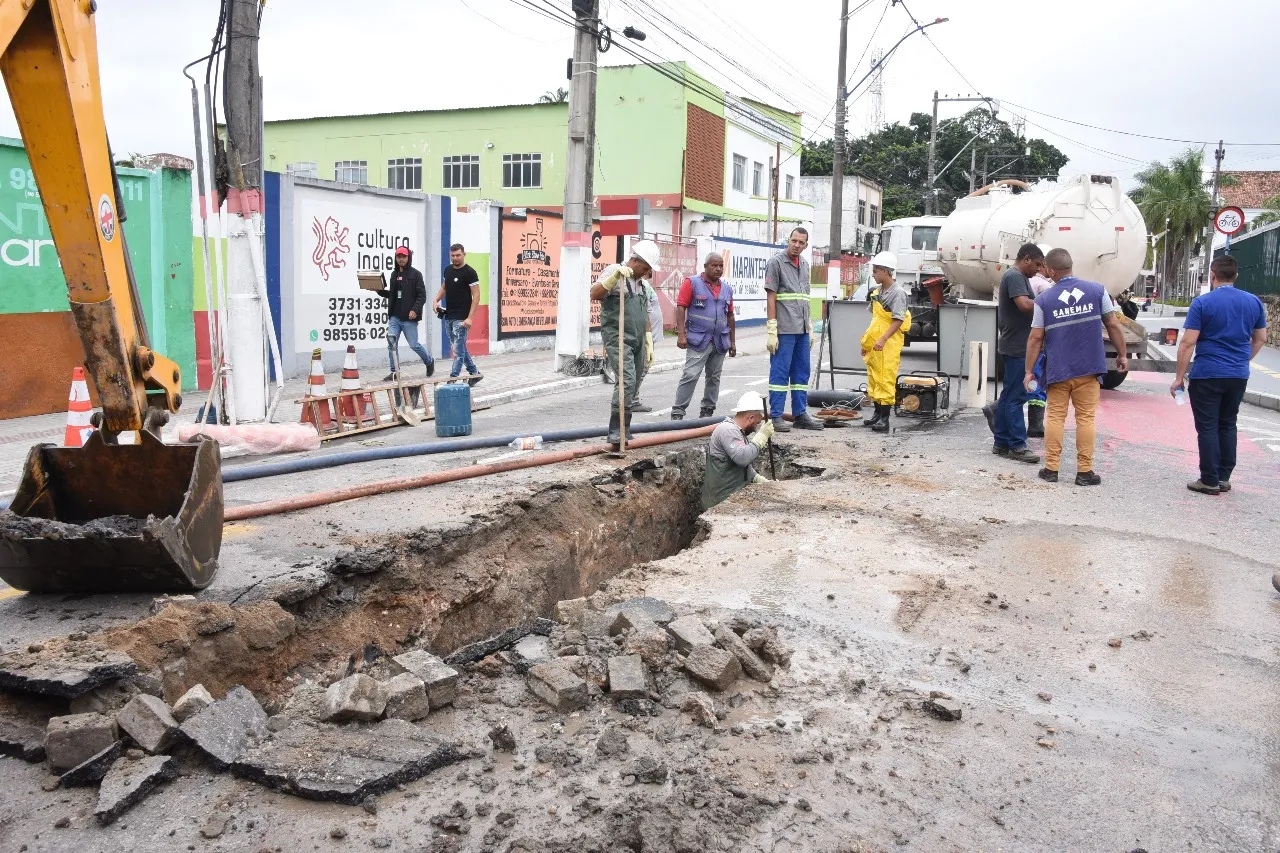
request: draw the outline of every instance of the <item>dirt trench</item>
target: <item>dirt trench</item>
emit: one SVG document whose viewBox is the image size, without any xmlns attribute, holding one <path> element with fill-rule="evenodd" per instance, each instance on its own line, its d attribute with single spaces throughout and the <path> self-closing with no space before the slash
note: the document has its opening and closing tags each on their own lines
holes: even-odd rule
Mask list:
<svg viewBox="0 0 1280 853">
<path fill-rule="evenodd" d="M 199 682 L 216 695 L 242 683 L 268 703 L 288 692 L 299 678 L 335 676 L 357 668 L 412 641 L 442 655 L 540 616 L 549 616 L 556 601 L 588 595 L 628 567 L 669 556 L 691 545 L 701 527 L 700 487 L 706 457 L 701 447 L 649 459 L 592 482 L 553 484 L 464 522 L 439 524 L 378 538 L 330 560 L 316 590 L 298 600 L 286 595 L 241 606 L 211 602 L 172 603 L 150 618 L 103 632 L 103 644 L 128 654 L 143 668 L 160 676 L 169 702 Z"/>
</svg>

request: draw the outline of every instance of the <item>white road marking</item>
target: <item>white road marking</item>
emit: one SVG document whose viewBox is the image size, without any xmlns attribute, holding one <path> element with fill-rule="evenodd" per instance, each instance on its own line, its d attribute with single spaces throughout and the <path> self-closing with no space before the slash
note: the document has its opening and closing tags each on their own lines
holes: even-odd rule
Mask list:
<svg viewBox="0 0 1280 853">
<path fill-rule="evenodd" d="M 671 407 L 667 407 L 667 408 L 656 410 L 648 414 L 653 417 L 661 417 L 670 414 L 671 410 Z"/>
<path fill-rule="evenodd" d="M 768 383 L 768 378 L 762 379 L 746 383 L 749 386 L 753 386 L 764 385 Z"/>
</svg>

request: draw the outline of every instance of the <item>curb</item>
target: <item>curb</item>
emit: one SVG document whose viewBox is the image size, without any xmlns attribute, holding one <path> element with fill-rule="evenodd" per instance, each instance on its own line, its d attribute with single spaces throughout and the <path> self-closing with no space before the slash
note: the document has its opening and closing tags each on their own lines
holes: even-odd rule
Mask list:
<svg viewBox="0 0 1280 853">
<path fill-rule="evenodd" d="M 1246 391 L 1243 398 L 1243 402 L 1262 408 L 1280 412 L 1280 396 L 1251 391 Z"/>
<path fill-rule="evenodd" d="M 538 397 L 559 393 L 602 383 L 599 375 L 583 377 L 573 377 L 476 397 L 473 402 L 478 405 L 484 404 L 493 406 L 522 401 Z M 683 368 L 684 361 L 656 363 L 646 374 L 671 372 Z"/>
</svg>

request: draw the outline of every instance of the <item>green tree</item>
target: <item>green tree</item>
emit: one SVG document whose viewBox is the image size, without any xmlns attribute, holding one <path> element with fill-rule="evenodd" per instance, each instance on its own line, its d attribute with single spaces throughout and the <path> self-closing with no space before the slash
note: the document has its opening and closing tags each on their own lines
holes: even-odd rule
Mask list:
<svg viewBox="0 0 1280 853">
<path fill-rule="evenodd" d="M 1280 193 L 1266 200 L 1263 205 L 1263 212 L 1258 215 L 1250 224 L 1250 230 L 1280 221 Z"/>
<path fill-rule="evenodd" d="M 549 90 L 539 97 L 537 102 L 550 104 L 567 103 L 569 96 L 569 91 L 561 86 L 554 91 Z"/>
<path fill-rule="evenodd" d="M 1154 247 L 1158 257 L 1168 250 L 1169 282 L 1163 287 L 1166 291 L 1171 287 L 1187 293 L 1190 258 L 1199 253 L 1205 226 L 1211 215 L 1212 199 L 1204 178 L 1204 150 L 1188 149 L 1165 163 L 1157 162 L 1135 174 L 1136 187 L 1128 193 L 1143 215 L 1149 233 L 1155 234 L 1166 232 Z"/>
<path fill-rule="evenodd" d="M 935 182 L 939 213 L 945 214 L 954 209 L 956 199 L 968 194 L 970 185 L 968 145 L 974 146 L 980 170 L 984 153 L 1006 154 L 990 163 L 996 178 L 1016 178 L 1030 182 L 1046 178 L 1055 178 L 1068 159 L 1060 150 L 1041 139 L 1028 139 L 1018 136 L 1009 124 L 981 106 L 958 118 L 939 122 L 936 166 L 940 171 Z M 906 124 L 896 123 L 870 135 L 848 140 L 845 174 L 859 174 L 876 181 L 884 187 L 884 221 L 923 214 L 928 190 L 928 152 L 932 117 L 926 113 L 913 113 Z M 802 175 L 832 175 L 833 166 L 833 140 L 805 144 L 802 154 Z M 974 185 L 980 185 L 981 176 L 974 176 Z"/>
</svg>

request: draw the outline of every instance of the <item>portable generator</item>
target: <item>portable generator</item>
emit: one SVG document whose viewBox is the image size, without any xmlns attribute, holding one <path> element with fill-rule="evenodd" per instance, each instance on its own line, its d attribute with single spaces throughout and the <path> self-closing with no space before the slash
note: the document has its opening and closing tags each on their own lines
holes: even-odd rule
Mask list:
<svg viewBox="0 0 1280 853">
<path fill-rule="evenodd" d="M 949 408 L 949 378 L 945 373 L 918 371 L 910 374 L 899 375 L 896 384 L 896 392 L 895 415 L 902 416 L 928 418 L 938 418 Z"/>
</svg>

